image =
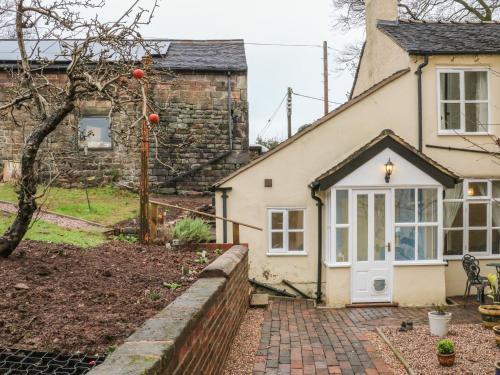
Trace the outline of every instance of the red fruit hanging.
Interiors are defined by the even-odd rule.
[[[142,69],[134,69],[132,75],[133,73],[134,78],[139,79],[143,78],[145,73],[144,72]]]
[[[152,123],[158,123],[160,122],[160,118],[158,114],[157,114],[154,113],[149,115],[149,121]]]

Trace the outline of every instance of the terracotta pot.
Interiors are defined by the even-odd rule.
[[[486,328],[491,329],[495,326],[500,324],[500,305],[483,305],[479,306],[478,310],[481,314],[483,326]]]
[[[496,344],[499,349],[500,347],[500,325],[498,325],[493,327],[493,330],[495,334]]]
[[[440,353],[437,354],[440,365],[448,367],[453,366],[453,365],[455,361],[455,353],[449,354],[439,354]]]
[[[495,364],[495,368],[496,370],[495,375],[500,375],[500,361],[497,361]]]

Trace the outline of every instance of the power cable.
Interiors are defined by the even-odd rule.
[[[324,99],[310,96],[294,92],[293,91],[293,95],[306,98],[320,101],[324,102]],[[345,103],[341,103],[333,101],[327,101],[330,103],[340,105],[344,104]]]
[[[278,106],[274,111],[268,120],[266,124],[263,128],[258,134],[257,137],[264,136],[265,133],[269,128],[271,124],[278,112],[279,111],[288,95],[288,93],[286,93],[280,102]]]

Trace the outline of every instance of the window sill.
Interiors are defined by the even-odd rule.
[[[500,259],[500,254],[496,254],[490,255],[492,254],[486,255],[477,255],[474,253],[467,253],[471,255],[472,255],[477,259],[481,260],[494,259]],[[444,260],[462,260],[463,255],[455,255],[453,256],[444,256]]]
[[[438,260],[433,260],[435,261],[395,261],[393,262],[393,266],[446,266],[447,264],[446,262]]]
[[[349,268],[351,267],[351,263],[331,263],[323,262],[324,266],[328,268]]]
[[[490,132],[468,132],[454,131],[448,132],[442,131],[438,131],[438,136],[485,136],[489,136],[493,134]]]
[[[309,255],[305,252],[294,252],[296,253],[290,252],[285,252],[281,253],[275,252],[267,252],[266,255],[271,257],[290,256],[305,256]]]

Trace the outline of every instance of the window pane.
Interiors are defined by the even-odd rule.
[[[336,223],[339,224],[347,224],[348,222],[348,191],[346,190],[340,190],[336,191]]]
[[[418,227],[418,260],[432,260],[437,259],[437,240],[438,232],[437,227],[434,226],[430,227]]]
[[[415,227],[396,227],[396,243],[395,247],[396,251],[395,258],[396,260],[401,261],[415,260]]]
[[[396,223],[406,223],[415,221],[415,193],[414,189],[396,189],[395,194]]]
[[[271,217],[272,224],[271,228],[274,229],[283,229],[283,212],[272,212]]]
[[[444,255],[463,255],[463,230],[449,231],[444,230]]]
[[[488,103],[465,103],[465,130],[468,132],[488,132]]]
[[[289,225],[289,229],[293,230],[298,229],[303,229],[304,217],[304,211],[300,210],[295,210],[293,211],[289,211],[288,214]]]
[[[469,252],[486,252],[487,250],[487,231],[485,230],[469,230]]]
[[[492,254],[500,254],[500,229],[492,229]]]
[[[460,118],[460,103],[441,103],[441,129],[449,130],[454,129],[459,131],[461,127]]]
[[[492,183],[492,197],[495,198],[500,198],[500,180],[493,180]]]
[[[462,199],[463,197],[463,183],[457,183],[454,188],[444,190],[444,199]]]
[[[500,202],[494,202],[496,201],[492,202],[492,227],[500,227]]]
[[[472,227],[485,227],[487,224],[487,203],[479,203],[477,204],[469,204],[469,226]]]
[[[303,251],[304,249],[304,233],[302,232],[289,232],[289,241],[288,243],[289,251]]]
[[[463,227],[463,202],[444,202],[444,224],[443,222],[444,228]]]
[[[437,222],[437,189],[418,189],[418,212],[419,222]]]
[[[460,100],[460,73],[440,73],[440,90],[441,94],[440,96],[442,100]]]
[[[357,200],[357,261],[368,261],[368,195],[364,194],[362,195],[358,195]]]
[[[375,239],[374,246],[374,261],[381,261],[385,260],[385,250],[386,240],[385,236],[386,226],[385,212],[386,198],[385,194],[375,194],[374,203],[374,235]]]
[[[348,262],[349,260],[348,252],[349,246],[349,228],[336,228],[336,262]]]
[[[488,187],[487,182],[469,182],[468,184],[467,195],[471,197],[477,197],[488,196]]]
[[[79,126],[79,137],[81,142],[86,142],[88,147],[92,148],[111,147],[111,141],[109,125],[109,119],[106,117],[84,117],[80,119]]]
[[[283,232],[274,232],[270,235],[272,236],[272,241],[271,239],[272,244],[271,245],[272,249],[280,249],[284,248],[283,241]]]
[[[468,71],[464,71],[465,91],[465,100],[488,100],[488,93],[487,72],[484,71],[480,72]]]

